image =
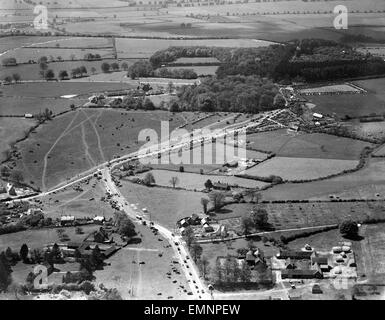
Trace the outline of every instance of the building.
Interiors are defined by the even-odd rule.
[[[103,224],[105,221],[105,217],[101,216],[97,216],[93,218],[94,223],[99,224]]]
[[[214,228],[210,225],[207,223],[203,225],[203,230],[206,232],[214,232]]]
[[[329,272],[331,268],[328,261],[328,257],[324,256],[312,256],[311,258],[311,262],[312,266],[317,266],[324,272]]]
[[[311,259],[312,256],[316,254],[312,251],[303,251],[283,250],[279,250],[281,251],[277,254],[277,258],[280,259],[286,259],[303,260]]]
[[[17,195],[14,185],[10,183],[7,183],[6,189],[8,194],[12,196],[17,196]]]
[[[227,184],[222,183],[218,182],[217,183],[213,183],[213,189],[218,190],[227,191],[231,190],[230,186]]]
[[[62,226],[71,225],[73,225],[75,221],[75,217],[73,216],[63,216],[60,218],[60,222]]]
[[[322,271],[317,269],[310,269],[306,270],[300,269],[283,269],[281,272],[281,278],[284,279],[322,279],[323,277]]]
[[[32,119],[33,117],[33,115],[28,113],[27,113],[23,116],[27,119]]]
[[[313,117],[314,119],[318,119],[318,120],[323,118],[323,115],[319,113],[313,113]]]

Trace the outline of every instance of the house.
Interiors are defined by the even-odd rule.
[[[7,183],[6,189],[8,194],[12,196],[17,196],[17,195],[14,185],[10,184],[12,183]]]
[[[318,119],[322,119],[323,117],[323,115],[319,113],[313,113],[313,118]]]
[[[228,184],[224,184],[219,182],[215,183],[213,183],[213,189],[218,190],[227,191],[231,190],[230,186]]]
[[[181,227],[185,228],[189,226],[190,225],[188,221],[186,220],[189,218],[185,218],[181,219],[181,220],[177,222],[177,226],[180,228],[183,228]]]
[[[234,168],[238,167],[238,162],[237,160],[233,160],[229,162],[224,165],[225,167]]]
[[[203,225],[203,230],[206,232],[213,232],[214,230],[214,228],[210,225],[207,223]]]
[[[24,118],[28,119],[32,119],[33,117],[33,115],[28,113],[27,112],[24,116]]]
[[[115,252],[119,250],[118,248],[113,245],[112,246],[108,248],[108,249],[103,252],[102,253],[102,254],[104,257],[106,259],[112,256]]]
[[[201,223],[201,219],[197,214],[193,213],[190,218],[189,221],[190,224],[193,225],[200,225]]]
[[[314,252],[310,251],[302,251],[284,250],[279,250],[281,251],[277,254],[277,258],[280,259],[288,259],[288,258],[296,260],[301,260],[310,259],[313,254],[314,256]]]
[[[312,266],[317,265],[318,265],[320,269],[324,272],[328,272],[331,268],[329,265],[328,261],[328,257],[324,256],[312,256],[311,258],[311,262]]]
[[[94,223],[99,224],[103,224],[105,221],[105,217],[101,216],[97,216],[93,218]]]
[[[312,288],[312,294],[321,294],[323,293],[322,289],[321,289],[319,284],[314,284]]]
[[[322,279],[323,277],[322,271],[317,269],[310,269],[306,270],[302,269],[283,269],[281,272],[281,278],[284,279]]]
[[[110,243],[114,240],[113,239],[109,239],[109,237],[106,231],[101,227],[98,231],[94,233],[94,241],[98,243]]]
[[[63,216],[60,218],[60,222],[62,226],[71,225],[75,222],[75,217],[73,216]]]

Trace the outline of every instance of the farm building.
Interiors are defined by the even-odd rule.
[[[73,216],[63,216],[60,218],[60,222],[62,226],[71,225],[75,222],[75,217]]]
[[[313,117],[314,119],[318,119],[318,120],[323,118],[323,115],[319,113],[313,113]]]
[[[323,277],[322,271],[318,269],[311,269],[307,270],[299,269],[285,269],[281,271],[281,275],[282,279],[322,279]]]
[[[207,223],[203,225],[203,230],[206,232],[213,232],[214,230],[214,228],[210,225]]]
[[[277,258],[280,259],[286,259],[291,258],[289,259],[299,260],[310,259],[315,253],[312,251],[301,251],[283,250],[279,250],[281,251],[277,254]]]
[[[32,119],[33,117],[33,115],[28,113],[27,113],[23,116],[27,119]]]
[[[101,216],[97,216],[93,218],[93,221],[98,224],[103,224],[105,221],[105,217]]]
[[[222,183],[218,182],[217,183],[213,183],[213,188],[216,190],[228,191],[231,190],[230,186],[227,184]]]

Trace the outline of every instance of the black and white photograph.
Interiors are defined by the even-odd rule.
[[[385,300],[385,0],[0,0],[0,301],[120,300],[138,309],[143,319],[214,315],[221,319],[246,313],[243,302],[273,300]]]

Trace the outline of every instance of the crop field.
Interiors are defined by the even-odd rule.
[[[383,114],[385,100],[383,94],[366,93],[368,94],[350,95],[352,94],[340,95],[326,95],[306,97],[309,102],[317,106],[312,111],[324,114],[335,114],[341,117],[348,115],[352,117],[356,117],[373,114],[371,113],[379,114]]]
[[[265,186],[268,184],[263,182],[247,179],[239,178],[232,176],[222,176],[204,175],[193,173],[187,173],[173,172],[166,170],[152,170],[155,180],[157,185],[166,186],[172,186],[169,180],[173,177],[178,177],[178,184],[175,186],[191,190],[201,190],[205,189],[204,184],[209,178],[213,183],[219,182],[235,186],[239,186],[241,188],[260,188]],[[145,173],[137,176],[141,178],[145,177]]]
[[[369,165],[362,169],[353,173],[348,174],[321,181],[316,181],[302,184],[290,183],[276,186],[270,189],[263,191],[263,199],[268,200],[294,200],[317,199],[324,199],[329,198],[329,195],[338,194],[342,191],[346,193],[350,199],[362,198],[364,199],[368,198],[372,199],[376,198],[376,194],[380,191],[380,197],[385,198],[384,188],[385,184],[385,161],[379,158],[375,159],[371,158]],[[360,193],[364,187],[364,193]]]
[[[373,55],[374,56],[378,56],[384,58],[385,56],[385,47],[380,45],[376,46],[369,46],[361,47],[357,48],[358,51],[363,53],[366,54],[368,53]]]
[[[354,160],[325,159],[309,158],[279,157],[276,157],[261,164],[244,171],[244,173],[251,175],[267,177],[271,175],[275,175],[279,176],[285,180],[293,181],[300,180],[307,180],[320,178],[339,173],[349,169],[353,169],[358,165],[358,161]]]
[[[21,160],[16,160],[16,166],[25,173],[26,182],[32,181],[34,185],[46,189],[57,184],[115,156],[126,154],[136,151],[141,146],[137,142],[139,133],[142,129],[149,128],[160,131],[160,120],[170,120],[170,114],[166,112],[130,112],[113,110],[95,109],[86,110],[82,109],[64,115],[40,127],[26,140],[17,145],[22,155]],[[171,129],[181,124],[182,120],[175,115],[170,123]],[[74,141],[81,142],[74,145]]]
[[[175,229],[177,220],[189,216],[193,213],[203,213],[203,209],[200,201],[203,196],[202,193],[182,190],[165,189],[165,188],[148,187],[121,180],[122,184],[121,190],[122,194],[127,200],[130,203],[136,204],[140,208],[147,208],[147,209],[153,220],[168,228]]]
[[[258,133],[249,135],[247,137],[247,141],[249,141],[248,148],[272,152],[279,156],[287,157],[332,159],[351,160],[358,159],[362,150],[367,146],[371,146],[371,144],[360,141],[347,138],[338,137],[331,135],[319,133],[308,134],[304,133],[299,133],[295,136],[288,134],[286,130],[277,130],[275,131]]]
[[[267,211],[269,215],[269,222],[275,230],[281,230],[297,228],[324,226],[338,224],[345,219],[350,218],[357,221],[361,221],[370,218],[379,218],[383,217],[384,211],[382,202],[347,202],[343,203],[333,202],[322,202],[320,203],[297,203],[275,204],[264,204],[263,206]],[[226,219],[235,219],[251,212],[255,205],[248,203],[226,205],[224,208],[225,213],[217,213],[215,218],[225,222]]]
[[[339,92],[340,93],[360,93],[361,91],[359,89],[348,84],[340,84],[338,85],[334,85],[317,87],[311,88],[301,89],[300,88],[299,93],[304,94],[315,94],[320,93],[322,94],[329,93],[331,94]]]
[[[0,161],[5,160],[5,154],[3,153],[10,149],[10,145],[17,140],[23,138],[25,134],[28,129],[35,125],[35,121],[31,120],[16,118],[4,118],[0,117]]]
[[[122,249],[108,259],[109,266],[102,270],[95,272],[96,279],[94,283],[102,283],[109,288],[117,288],[123,299],[147,299],[151,300],[160,299],[188,299],[187,291],[189,292],[190,288],[182,271],[179,264],[174,264],[175,257],[172,248],[169,248],[166,240],[159,236],[155,236],[150,230],[144,227],[136,226],[142,237],[142,243],[135,245],[130,245]],[[171,270],[174,268],[178,271],[176,272]],[[143,261],[145,264],[138,264]],[[166,274],[170,272],[171,276]]]

